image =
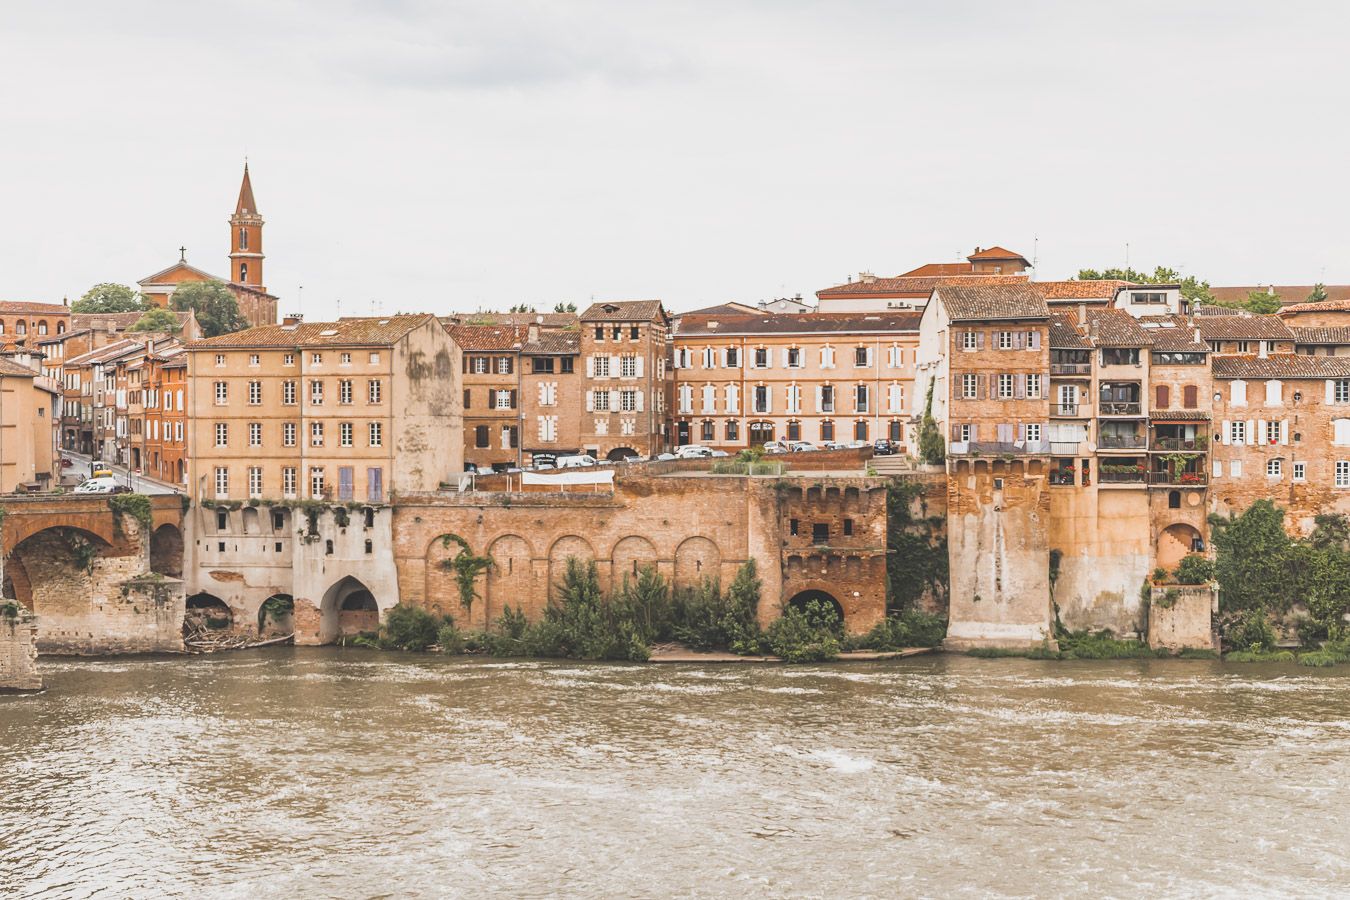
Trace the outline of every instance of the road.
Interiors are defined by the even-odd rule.
[[[118,465],[108,465],[118,482],[125,485],[135,492],[150,495],[174,494],[183,492],[181,487],[131,472],[125,467]],[[61,450],[62,457],[72,460],[74,465],[62,471],[66,473],[77,473],[87,478],[90,474],[91,457],[71,450]]]

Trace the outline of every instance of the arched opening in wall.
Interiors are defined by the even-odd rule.
[[[821,605],[830,610],[836,615],[839,623],[844,623],[844,611],[842,606],[830,593],[816,589],[812,589],[799,592],[790,599],[789,606],[807,613],[811,612],[813,602],[819,604],[814,608],[819,609]]]
[[[761,445],[774,440],[775,432],[774,422],[759,421],[757,422],[751,422],[748,427],[749,444],[753,445]]]
[[[197,635],[229,630],[233,625],[233,615],[227,604],[219,598],[208,593],[202,592],[193,595],[186,600],[182,632],[185,639]]]
[[[550,603],[560,596],[559,586],[566,572],[569,558],[576,558],[581,564],[587,564],[595,559],[595,553],[589,542],[582,537],[575,535],[567,535],[557,539],[549,550],[548,563],[548,584],[547,595]]]
[[[636,583],[644,568],[657,565],[658,559],[656,548],[645,536],[627,536],[617,542],[611,552],[613,579],[612,590],[619,590],[625,582]]]
[[[1159,535],[1156,550],[1155,565],[1170,571],[1186,556],[1200,547],[1201,537],[1197,529],[1190,525],[1181,522],[1167,526]]]
[[[173,578],[182,578],[184,546],[181,529],[172,524],[165,524],[154,530],[150,540],[150,567],[153,572]]]
[[[83,616],[88,613],[89,601],[93,593],[92,576],[96,563],[108,546],[102,538],[81,529],[54,526],[38,532],[19,542],[5,561],[5,576],[2,588],[4,598],[14,600],[50,622],[64,615]],[[40,617],[39,628],[44,626]]]
[[[372,592],[358,579],[352,576],[345,576],[328,589],[321,601],[319,639],[321,643],[331,643],[342,637],[378,631],[379,625],[379,608]]]
[[[1180,509],[1182,504],[1181,501],[1181,492],[1177,490],[1173,490],[1168,492],[1168,507],[1171,509]]]
[[[620,462],[639,455],[635,449],[627,447],[619,447],[610,450],[606,456],[607,460],[613,462]]]
[[[676,549],[674,561],[674,588],[679,589],[696,587],[705,579],[719,580],[721,565],[720,551],[717,545],[709,539],[701,536],[687,538]]]
[[[241,511],[242,523],[242,530],[244,534],[260,534],[259,519],[259,513],[257,509],[253,507],[246,507]]]
[[[274,594],[266,599],[260,606],[258,616],[258,634],[263,638],[284,636],[295,633],[293,617],[294,605],[293,597],[288,594]]]

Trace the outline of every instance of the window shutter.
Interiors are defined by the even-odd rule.
[[[1014,395],[1016,399],[1025,399],[1026,395],[1026,375],[1022,374],[1014,375]]]
[[[772,389],[766,389],[765,394],[765,403],[763,412],[768,413],[772,411]]]
[[[636,369],[635,369],[637,377],[644,377],[644,356],[638,355],[635,362]]]
[[[509,391],[510,398],[509,403],[511,409],[516,409],[518,405],[518,401],[517,390],[513,389]]]
[[[950,427],[951,427],[950,439],[954,442],[959,442],[960,438],[960,426],[953,422]]]
[[[1017,331],[1012,334],[1013,340],[1013,349],[1017,350],[1024,349],[1025,345],[1025,332]]]
[[[815,390],[815,408],[817,412],[823,412],[823,389],[821,385],[816,385]]]
[[[978,441],[978,424],[971,424],[969,429],[970,439],[971,442],[975,442]]]
[[[987,376],[983,375],[976,375],[976,399],[987,399]]]
[[[976,350],[984,350],[985,334],[982,332],[976,332]]]
[[[1169,408],[1169,389],[1167,385],[1158,385],[1156,388],[1156,408],[1161,410]]]
[[[1025,441],[1026,437],[1026,428],[1024,423],[1017,423],[1017,434],[1016,441]]]
[[[966,336],[967,332],[961,331],[963,332],[955,332],[956,345],[959,351],[966,352]]]
[[[609,390],[609,411],[614,412],[619,410],[619,396],[620,392],[617,389]]]
[[[1248,420],[1246,426],[1246,438],[1245,443],[1248,445],[1255,445],[1257,441],[1254,428],[1255,422],[1252,420]]]
[[[1279,423],[1279,441],[1282,445],[1286,445],[1289,443],[1288,420],[1281,420]]]
[[[1325,383],[1325,402],[1328,406],[1334,403],[1334,381],[1329,379]]]
[[[594,412],[594,392],[589,390],[586,393],[586,401],[585,406],[587,412]]]
[[[586,360],[586,374],[588,378],[593,378],[595,366],[594,365],[595,358],[589,355]]]
[[[1256,444],[1264,444],[1268,443],[1266,432],[1266,424],[1265,420],[1257,420],[1257,425],[1258,429],[1256,433],[1256,439],[1251,443]]]
[[[1222,443],[1226,445],[1231,443],[1231,422],[1226,420],[1222,422],[1221,431],[1221,437]]]
[[[640,412],[644,411],[644,391],[638,390],[635,394],[636,411]]]
[[[618,377],[621,371],[621,356],[615,355],[610,357],[610,365],[609,374],[612,379]],[[685,351],[690,353],[693,351]]]
[[[1033,350],[1037,350],[1041,349],[1041,333],[1038,331],[1033,331],[1029,333],[1029,349]]]
[[[540,405],[547,405],[547,385],[541,381],[538,385],[538,401]]]

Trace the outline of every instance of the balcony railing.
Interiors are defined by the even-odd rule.
[[[1050,365],[1050,374],[1053,376],[1058,375],[1063,376],[1084,375],[1082,376],[1090,375],[1091,371],[1091,362],[1079,363],[1060,363],[1052,362]]]
[[[1050,451],[1053,455],[1060,456],[1081,456],[1086,455],[1090,452],[1082,443],[1078,442],[1052,441],[1050,443]]]
[[[1137,401],[1124,401],[1102,400],[1099,404],[1099,415],[1106,416],[1136,416],[1141,415],[1141,403]]]
[[[1091,404],[1083,403],[1063,404],[1061,403],[1051,403],[1051,415],[1061,417],[1091,417]]]
[[[1146,438],[1143,434],[1131,435],[1108,434],[1099,436],[1097,444],[1099,449],[1143,449],[1146,445]]]
[[[1141,469],[1135,469],[1112,471],[1109,467],[1099,466],[1098,477],[1099,482],[1103,484],[1145,484],[1147,480],[1147,473]]]
[[[1176,473],[1169,471],[1154,471],[1150,473],[1150,484],[1172,486],[1202,486],[1207,484],[1208,479],[1206,471],[1201,470]]]
[[[994,441],[954,442],[949,445],[948,455],[984,455],[989,456],[1045,454],[1050,453],[1050,441],[1033,441],[1001,442]]]
[[[1188,451],[1203,452],[1208,449],[1209,440],[1207,436],[1199,436],[1195,438],[1186,439],[1171,437],[1154,437],[1151,448],[1156,451]]]

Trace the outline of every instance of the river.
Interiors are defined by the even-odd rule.
[[[607,665],[453,659],[358,650],[274,648],[204,657],[45,661],[46,693],[0,699],[0,895],[23,897],[125,897],[754,896],[1327,895],[1350,887],[1350,672],[1195,661],[1044,662],[939,656],[833,666]]]

